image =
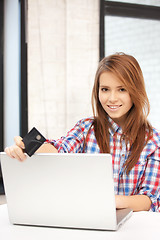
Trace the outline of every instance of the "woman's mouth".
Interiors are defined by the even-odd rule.
[[[120,109],[119,108],[123,105],[107,105],[109,109],[114,110]]]

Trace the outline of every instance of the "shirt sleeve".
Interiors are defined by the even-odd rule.
[[[63,153],[81,153],[83,150],[85,136],[84,136],[86,131],[87,131],[89,124],[90,121],[87,121],[87,124],[85,120],[79,120],[76,125],[69,131],[65,137],[61,137],[60,139],[56,140],[47,140],[47,142],[52,144],[57,148],[58,152]]]
[[[153,153],[148,157],[147,162],[146,170],[145,171],[139,193],[137,194],[141,194],[146,195],[150,198],[152,202],[150,211],[156,212],[160,212],[160,148],[157,148],[154,153]]]

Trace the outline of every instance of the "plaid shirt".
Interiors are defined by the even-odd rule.
[[[126,161],[129,154],[129,150],[130,148],[129,144],[126,145],[124,140],[120,141],[122,134],[122,130],[116,123],[109,119],[112,125],[113,129],[109,129],[110,135],[110,152],[112,156],[114,183],[115,195],[132,195],[143,194],[149,196],[152,202],[150,211],[160,212],[160,134],[153,127],[153,136],[148,142],[141,153],[140,157],[137,163],[131,170],[128,176],[123,167],[124,162]],[[79,153],[83,152],[87,153],[101,153],[97,142],[92,124],[94,118],[87,118],[79,121],[75,126],[75,127],[68,132],[66,137],[62,137],[57,140],[47,140],[47,142],[52,143],[58,150],[58,152],[65,153]],[[89,129],[90,129],[86,142],[84,151],[83,151],[84,141]]]

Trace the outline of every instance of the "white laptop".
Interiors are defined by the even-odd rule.
[[[9,215],[10,222],[14,224],[31,225],[56,227],[89,229],[102,230],[117,230],[120,224],[130,217],[132,212],[130,209],[125,209],[116,211],[114,191],[114,185],[112,173],[112,160],[110,154],[73,154],[69,153],[57,154],[35,154],[23,162],[19,162],[18,160],[9,158],[5,153],[1,153],[1,164]]]

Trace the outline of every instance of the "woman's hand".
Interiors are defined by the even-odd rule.
[[[12,158],[15,158],[20,161],[24,161],[26,158],[26,154],[25,156],[24,151],[25,147],[21,137],[20,136],[16,136],[14,139],[15,143],[15,145],[8,147],[5,148],[5,150],[6,154]]]
[[[28,155],[24,154],[24,150],[25,148],[24,144],[22,140],[24,140],[19,136],[18,136],[14,138],[15,144],[15,145],[8,147],[5,148],[5,150],[6,154],[12,158],[14,158],[20,161],[24,161]],[[45,143],[47,144],[42,144],[40,148],[35,152],[37,153],[56,153],[58,152],[56,148],[51,144],[49,143]]]
[[[130,208],[134,211],[148,211],[151,207],[152,202],[151,202],[150,198],[146,195],[134,195],[128,196],[120,195],[116,195],[115,197],[116,203],[116,207],[117,209],[126,208]]]

